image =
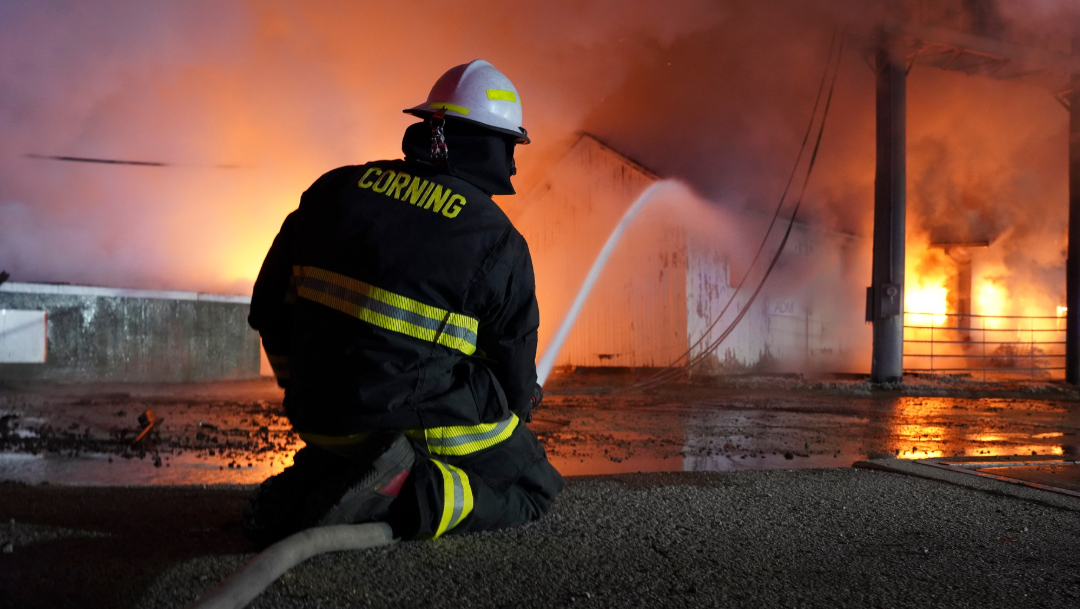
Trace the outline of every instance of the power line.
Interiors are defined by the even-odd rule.
[[[68,162],[73,162],[97,164],[118,165],[154,167],[179,167],[184,166],[174,163],[169,163],[154,161],[140,161],[87,157],[60,155],[44,155],[30,153],[23,155],[27,158]],[[212,168],[219,169],[239,169],[243,166],[235,164],[223,163],[221,164],[213,165]]]
[[[163,167],[168,165],[162,162],[120,160],[85,157],[27,154],[24,157],[37,159],[73,162],[105,164],[144,166]]]
[[[813,171],[819,151],[835,88],[844,46],[844,33],[834,29],[825,68],[815,101],[808,127],[793,169],[768,228],[747,272],[721,311],[698,340],[666,367],[647,379],[629,386],[627,390],[645,388],[659,384],[690,369],[706,360],[731,333],[749,310],[774,268],[787,243]],[[797,201],[792,211],[785,233],[764,274],[747,302],[736,317],[719,336],[701,352],[691,358],[691,353],[706,339],[740,293],[759,258],[775,225],[788,194],[809,139],[830,71],[832,78],[819,126],[814,147]],[[687,362],[683,369],[676,366],[685,358]],[[835,66],[833,61],[835,48]]]

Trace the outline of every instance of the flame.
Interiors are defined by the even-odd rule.
[[[975,294],[975,309],[980,315],[995,316],[1003,315],[1007,313],[1006,306],[1008,302],[1008,291],[1003,287],[990,280],[982,280],[974,290]]]
[[[909,325],[923,326],[930,325],[940,326],[945,323],[947,310],[946,306],[948,290],[942,286],[938,285],[920,286],[914,289],[909,288],[905,296],[905,310],[912,312],[907,315]]]
[[[973,289],[974,313],[988,317],[983,319],[984,328],[993,329],[1001,329],[1006,321],[995,317],[1008,314],[1006,307],[1008,303],[1008,291],[991,279],[983,277]]]
[[[931,250],[928,235],[919,235],[908,244],[909,250],[905,267],[905,295],[904,299],[905,323],[910,326],[941,326],[945,324],[948,312],[947,303],[949,291],[946,286],[952,269],[940,250]]]

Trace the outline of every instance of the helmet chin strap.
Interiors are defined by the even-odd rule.
[[[444,171],[448,169],[448,149],[445,137],[445,108],[440,108],[429,118],[431,129],[431,145],[430,152],[432,163],[439,169]]]

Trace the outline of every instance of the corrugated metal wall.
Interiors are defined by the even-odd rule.
[[[679,229],[663,222],[663,210],[646,207],[627,229],[576,322],[556,361],[556,366],[664,366],[686,350],[686,266],[685,243]],[[537,277],[537,289],[541,310],[540,348],[542,352],[566,314],[600,250],[628,208],[658,177],[590,136],[582,135],[539,185],[526,195],[527,202],[516,223],[529,242]]]

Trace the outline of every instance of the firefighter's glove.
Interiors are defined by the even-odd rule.
[[[541,404],[543,397],[543,392],[540,384],[535,384],[531,397],[531,406],[530,411],[526,414],[525,421],[527,423],[532,421],[532,411]]]

